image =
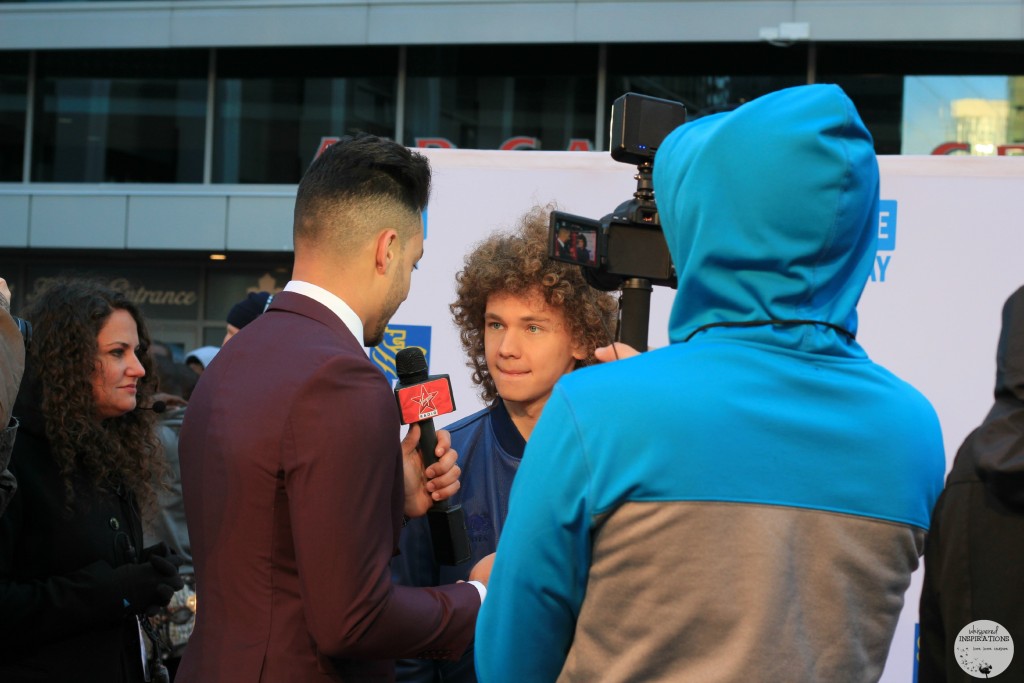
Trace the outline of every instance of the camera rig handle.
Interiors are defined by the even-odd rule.
[[[621,280],[620,317],[618,331],[618,340],[642,352],[647,350],[650,315],[650,301],[654,286],[650,279],[643,277],[626,277]],[[635,178],[637,185],[633,202],[629,202],[629,221],[640,224],[650,223],[656,226],[659,221],[654,197],[653,178],[653,162],[649,159],[638,164]]]
[[[653,288],[652,282],[645,278],[628,278],[621,284],[620,315],[618,330],[618,340],[641,352],[646,351],[648,346],[648,332],[650,316],[650,301]]]

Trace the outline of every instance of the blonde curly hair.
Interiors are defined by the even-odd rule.
[[[586,353],[586,359],[577,362],[577,367],[594,364],[594,350],[612,341],[618,302],[612,295],[592,288],[586,281],[579,267],[550,259],[548,255],[548,224],[552,206],[543,207],[537,206],[526,213],[512,231],[495,233],[475,246],[465,258],[464,267],[456,276],[456,300],[449,306],[459,333],[462,346],[469,358],[466,365],[473,371],[472,380],[479,385],[481,398],[489,405],[498,397],[497,390],[486,363],[484,339],[486,305],[492,295],[501,293],[519,297],[539,291],[548,306],[562,311],[572,339],[581,343]]]

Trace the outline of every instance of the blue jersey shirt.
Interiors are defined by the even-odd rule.
[[[392,572],[395,583],[412,586],[436,586],[467,579],[472,568],[483,557],[495,552],[508,510],[509,494],[525,448],[526,442],[512,421],[501,400],[492,405],[445,428],[451,435],[452,448],[458,453],[458,463],[462,470],[460,491],[452,498],[453,502],[462,506],[470,539],[471,557],[469,561],[456,566],[439,565],[435,562],[428,522],[425,517],[410,520],[403,531],[399,554],[392,562]],[[397,680],[432,682],[441,670],[445,681],[475,681],[471,649],[458,663],[423,660],[402,660],[398,662]]]

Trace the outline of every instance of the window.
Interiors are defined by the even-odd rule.
[[[982,118],[991,119],[991,108],[977,100],[1003,100],[1007,111],[1003,136],[1010,143],[1014,139],[1013,126],[1018,125],[1017,139],[1021,138],[1021,116],[1015,113],[1010,87],[1015,80],[1004,77],[1016,71],[1024,56],[1024,45],[1019,41],[986,41],[982,42],[901,43],[839,43],[818,47],[818,82],[834,82],[843,87],[853,100],[875,140],[876,151],[880,154],[931,154],[941,143],[958,141],[955,119],[965,126],[980,125],[978,105],[989,109]],[[960,140],[966,142],[999,145],[992,132],[986,134],[985,139]],[[951,112],[953,100],[976,100],[958,105],[960,116]],[[974,75],[989,75],[1002,78],[975,80]],[[994,94],[991,86],[998,81],[1000,85]]]
[[[664,45],[609,45],[607,59],[608,81],[606,109],[610,111],[612,102],[627,91],[681,102],[687,107],[687,121],[709,114],[730,110],[747,101],[776,90],[807,83],[807,46],[797,44],[787,47],[777,47],[764,44],[668,44]]]
[[[280,49],[227,49],[218,51],[213,181],[221,183],[259,183],[296,184],[317,153],[323,138],[342,136],[358,130],[394,138],[396,114],[397,48],[343,48],[331,49],[284,48]]]
[[[32,180],[44,182],[125,182],[194,183],[202,181],[206,107],[207,51],[188,50],[91,50],[39,53],[37,65],[38,80],[35,110],[35,131]]]
[[[480,149],[540,149],[549,150],[594,149],[597,81],[597,46],[528,45],[518,46],[413,47],[408,49],[407,111],[404,144],[411,146],[432,146]]]
[[[22,181],[27,101],[28,69],[28,53],[0,53],[0,181],[13,182]]]
[[[904,116],[902,154],[950,153],[989,156],[1024,153],[1024,78],[1001,76],[909,76],[905,79],[903,107]]]

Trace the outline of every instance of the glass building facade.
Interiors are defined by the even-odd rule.
[[[611,101],[628,91],[684,102],[690,118],[728,109],[769,91],[810,82],[837,82],[851,95],[874,137],[879,154],[930,153],[1011,154],[1024,142],[1024,111],[1018,69],[1024,62],[1024,45],[1013,43],[895,44],[721,44],[509,45],[219,48],[212,49],[0,51],[0,182],[294,184],[324,141],[359,129],[394,138],[409,146],[487,149],[606,150],[605,130]]]
[[[197,183],[202,181],[206,103],[207,55],[201,51],[177,51],[174,55],[148,50],[95,50],[39,53],[35,55],[35,76],[25,75],[35,95],[32,99],[31,182],[122,182]]]
[[[630,91],[684,103],[689,120],[731,108],[776,89],[814,82],[838,83],[852,97],[881,154],[1013,155],[1024,151],[1024,36],[1009,4],[907,3],[868,0],[720,3],[695,2],[533,3],[528,13],[514,0],[488,0],[473,6],[429,0],[412,2],[244,0],[0,2],[0,273],[12,286],[16,311],[49,276],[71,270],[119,277],[145,311],[157,337],[180,350],[221,341],[226,310],[250,289],[278,290],[288,280],[292,260],[286,244],[262,237],[261,226],[291,224],[287,198],[318,151],[332,140],[360,129],[412,146],[494,150],[606,151],[611,103]],[[793,40],[766,39],[757,33],[799,19],[809,35]]]

